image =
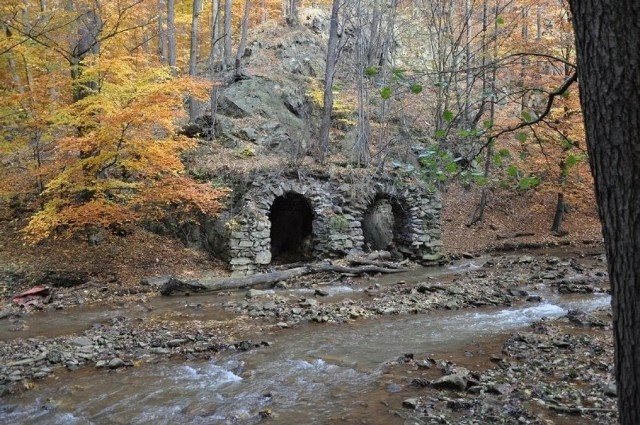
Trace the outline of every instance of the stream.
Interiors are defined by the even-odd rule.
[[[439,311],[429,314],[406,316],[388,316],[380,319],[339,325],[304,325],[281,332],[268,339],[273,345],[243,353],[218,354],[206,362],[164,362],[110,372],[97,372],[89,367],[73,373],[60,373],[56,378],[42,381],[35,390],[0,400],[0,424],[11,424],[252,424],[262,421],[258,412],[265,409],[273,411],[273,423],[294,424],[323,424],[339,418],[379,385],[383,364],[407,353],[426,353],[440,356],[474,342],[486,342],[526,326],[542,317],[553,318],[564,315],[568,309],[592,310],[610,305],[610,297],[606,295],[560,296],[541,286],[537,292],[543,296],[543,302],[510,308],[454,311]]]

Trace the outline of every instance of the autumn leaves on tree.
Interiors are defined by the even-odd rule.
[[[283,29],[300,25],[298,1],[260,2],[146,0],[108,1],[69,0],[5,1],[0,5],[0,90],[3,100],[0,110],[0,197],[31,216],[24,233],[33,241],[87,225],[107,226],[158,219],[161,215],[219,211],[226,191],[190,178],[181,159],[197,142],[178,135],[178,124],[197,118],[209,103],[213,122],[221,85],[243,77],[242,63],[249,27],[279,16]],[[327,10],[328,51],[326,76],[316,76],[315,86],[324,80],[324,114],[309,153],[322,163],[328,163],[336,152],[336,123],[330,107],[336,86],[349,93],[355,134],[348,160],[355,166],[384,168],[395,151],[419,147],[420,169],[413,169],[435,186],[454,176],[488,188],[504,186],[520,192],[535,188],[559,193],[555,230],[559,232],[565,201],[579,198],[590,181],[586,167],[581,118],[575,90],[569,88],[575,80],[575,58],[568,12],[562,2],[514,0],[427,0],[420,2],[338,1],[323,3]],[[480,210],[470,218],[470,223],[483,218]],[[394,126],[402,135],[389,131]]]
[[[150,46],[155,36],[156,2],[142,1],[96,3],[79,1],[43,2],[8,1],[0,6],[0,24],[4,33],[0,40],[1,91],[4,100],[0,110],[1,129],[0,142],[3,165],[0,172],[0,196],[33,213],[24,230],[29,239],[36,241],[62,231],[92,226],[111,226],[157,219],[169,214],[174,216],[189,212],[214,213],[222,207],[221,200],[227,191],[190,179],[186,172],[180,155],[195,147],[195,142],[177,134],[177,119],[184,115],[183,101],[187,93],[194,98],[208,99],[211,82],[176,75]]]

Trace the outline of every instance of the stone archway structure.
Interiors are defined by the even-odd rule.
[[[256,181],[244,196],[242,204],[238,206],[239,214],[224,223],[228,231],[230,265],[235,275],[247,275],[262,270],[283,252],[308,258],[332,258],[344,256],[351,252],[370,249],[365,244],[366,218],[377,201],[384,200],[389,204],[393,215],[393,245],[402,255],[420,262],[436,262],[441,256],[442,243],[440,239],[440,212],[441,206],[439,194],[430,192],[419,182],[403,182],[400,187],[398,179],[386,178],[377,178],[364,182],[349,182],[310,178],[303,180],[271,177],[270,181]]]
[[[439,260],[443,244],[441,240],[440,216],[441,204],[439,193],[435,192],[429,192],[424,185],[418,184],[398,186],[398,181],[380,178],[368,186],[362,187],[352,197],[352,213],[355,219],[363,223],[363,237],[368,230],[366,226],[372,210],[382,201],[390,205],[392,218],[392,229],[391,244],[404,256],[422,262],[429,262]],[[387,249],[387,247],[372,246],[376,249]]]
[[[292,192],[288,192],[276,198],[270,208],[269,215],[270,227],[270,248],[273,260],[279,257],[285,259],[304,259],[311,254],[313,245],[313,228],[314,212],[308,200],[302,195]]]

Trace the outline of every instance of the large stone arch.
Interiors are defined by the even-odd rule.
[[[290,179],[263,184],[255,183],[253,188],[244,197],[245,201],[237,222],[237,228],[230,232],[230,253],[232,269],[239,274],[251,274],[262,266],[270,264],[274,259],[272,240],[275,231],[276,239],[275,256],[284,253],[295,254],[295,250],[299,248],[306,251],[299,256],[291,255],[283,260],[291,259],[314,258],[322,253],[327,232],[326,207],[331,204],[330,190],[323,190],[322,185],[301,183]],[[289,216],[290,231],[300,234],[284,235],[282,217],[276,218],[278,214],[283,214],[290,202],[289,207],[293,206],[308,217]],[[276,228],[272,228],[275,220]]]
[[[288,192],[275,198],[269,210],[270,232],[270,247],[272,259],[287,259],[302,260],[306,259],[312,254],[313,246],[313,229],[314,213],[310,203],[304,196],[294,192]]]
[[[440,238],[440,200],[438,194],[429,192],[421,183],[413,182],[399,186],[395,180],[379,178],[353,184],[338,180],[307,178],[303,181],[280,177],[254,182],[237,207],[238,213],[224,224],[229,232],[229,250],[230,264],[235,275],[251,274],[268,266],[281,251],[304,249],[305,259],[315,259],[345,256],[351,252],[369,249],[365,244],[366,218],[376,203],[383,201],[387,203],[393,216],[392,247],[404,256],[423,262],[439,260],[442,245]],[[292,232],[300,232],[290,237],[282,234],[287,223],[291,223]],[[274,214],[293,214],[288,218],[274,219]],[[279,261],[297,260],[294,256]],[[306,217],[295,217],[296,211]],[[286,212],[288,207],[294,212]]]

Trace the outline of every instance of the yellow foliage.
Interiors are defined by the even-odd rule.
[[[342,123],[347,126],[353,126],[357,123],[354,118],[355,110],[355,102],[348,102],[334,92],[334,97],[332,111],[332,119]],[[320,108],[322,108],[324,104],[324,89],[317,80],[312,80],[309,85],[307,92],[307,95],[314,104]]]
[[[184,176],[185,170],[179,155],[195,146],[193,141],[176,134],[175,120],[184,115],[183,100],[186,93],[201,98],[207,97],[211,87],[210,83],[183,77],[174,78],[167,67],[133,65],[132,57],[120,56],[116,58],[91,57],[84,63],[85,69],[79,82],[100,80],[100,84],[95,91],[77,102],[69,104],[48,117],[51,132],[54,128],[57,138],[49,160],[49,177],[40,196],[44,206],[31,217],[25,233],[30,240],[36,241],[50,236],[56,231],[92,225],[108,226],[114,224],[161,218],[162,214],[195,211],[206,214],[216,212],[222,208],[220,200],[227,192],[207,184],[197,183]]]
[[[252,146],[248,145],[236,152],[236,156],[242,158],[247,158],[254,157],[256,154],[255,148]]]

